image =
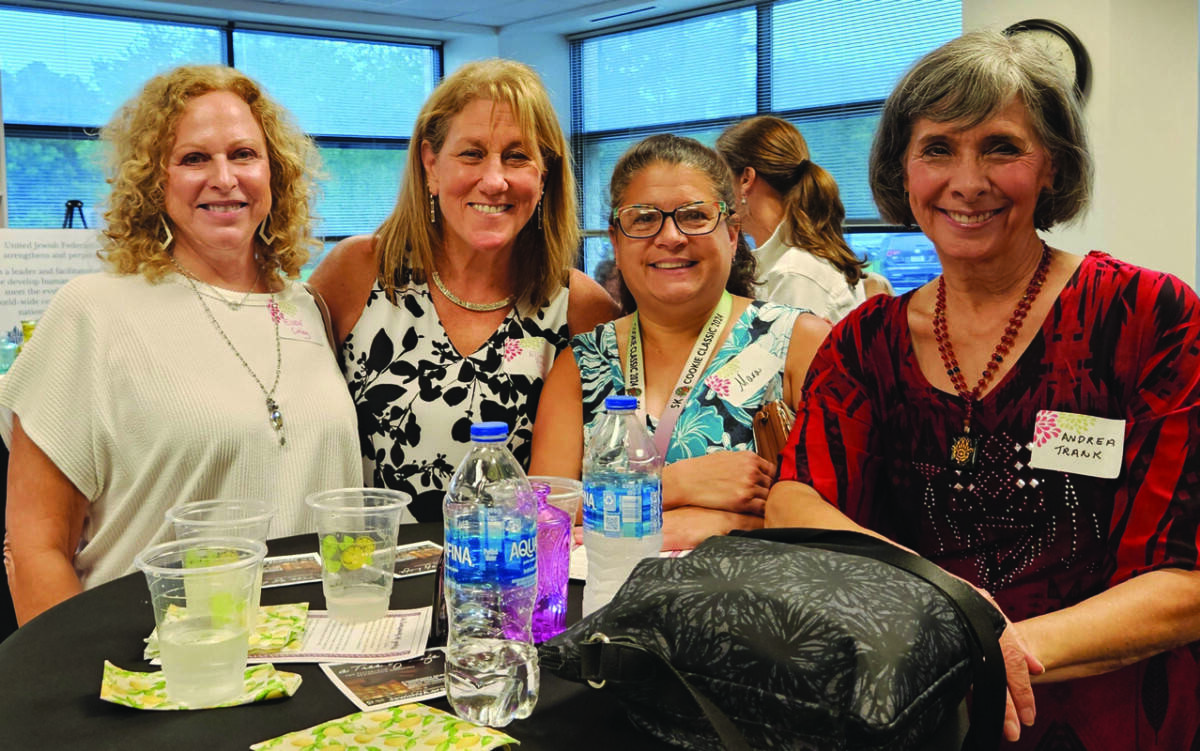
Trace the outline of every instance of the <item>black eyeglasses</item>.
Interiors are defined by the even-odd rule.
[[[728,214],[727,204],[722,201],[710,201],[689,203],[678,207],[672,211],[665,211],[654,206],[635,204],[613,209],[611,220],[625,236],[634,239],[642,239],[656,236],[661,230],[667,217],[671,217],[677,229],[684,235],[692,236],[707,235],[715,230],[722,216]]]

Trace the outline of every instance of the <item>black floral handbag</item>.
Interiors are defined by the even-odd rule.
[[[609,604],[540,647],[541,666],[567,679],[584,681],[617,695],[634,724],[665,742],[684,748],[925,751],[936,748],[993,749],[998,746],[1004,719],[1006,679],[998,638],[1005,625],[1003,616],[973,589],[922,558],[872,537],[851,532],[774,528],[737,536],[709,538],[685,558],[642,560]],[[962,717],[970,690],[969,730],[964,740]]]

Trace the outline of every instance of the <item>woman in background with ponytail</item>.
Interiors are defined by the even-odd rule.
[[[716,148],[734,173],[738,216],[742,219],[742,231],[754,239],[760,275],[758,298],[805,308],[835,323],[870,295],[864,261],[857,257],[843,238],[841,228],[845,213],[834,177],[810,159],[806,141],[792,124],[774,116],[758,116],[733,125],[719,137]]]

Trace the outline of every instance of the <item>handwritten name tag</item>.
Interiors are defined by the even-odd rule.
[[[293,302],[285,299],[267,304],[273,318],[277,318],[279,323],[279,335],[281,339],[306,342],[316,344],[325,344],[325,338],[323,324],[314,329],[310,323],[306,322],[304,312]],[[316,332],[321,332],[319,340]]]
[[[710,374],[704,381],[705,385],[727,402],[736,406],[744,406],[760,395],[763,390],[780,371],[783,358],[774,354],[761,341],[747,347],[714,373]]]
[[[523,375],[534,379],[544,377],[553,361],[554,352],[549,342],[544,337],[527,337],[519,339],[510,338],[505,341],[503,353],[503,370],[510,375]]]
[[[1114,478],[1119,475],[1122,463],[1125,421],[1059,411],[1043,410],[1038,412],[1035,424],[1031,466],[1035,468],[1053,470],[1104,478]]]

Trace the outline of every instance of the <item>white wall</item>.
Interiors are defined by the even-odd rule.
[[[522,61],[534,68],[542,78],[565,133],[570,134],[571,84],[569,59],[570,46],[565,36],[560,34],[525,30],[521,31],[511,31],[501,30],[499,52],[500,56]]]
[[[1198,77],[1200,21],[1195,0],[963,0],[963,29],[1000,28],[1031,17],[1054,20],[1073,30],[1086,48],[1092,63],[1092,82],[1085,110],[1097,169],[1093,206],[1079,223],[1053,231],[1047,238],[1055,246],[1077,252],[1098,248],[1131,262],[1174,274],[1194,286],[1198,275],[1197,208]]]

